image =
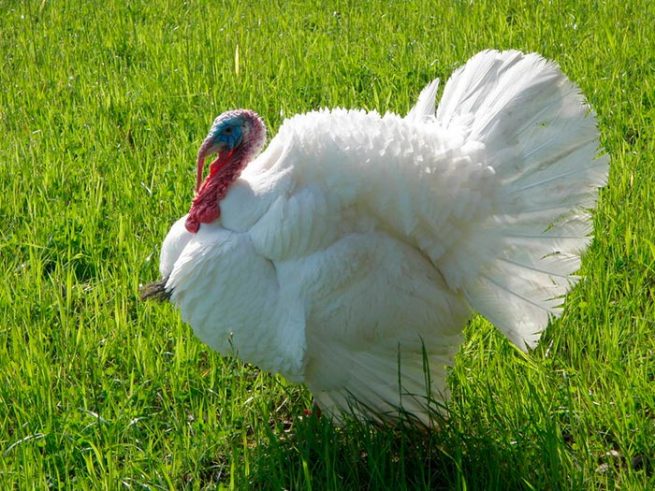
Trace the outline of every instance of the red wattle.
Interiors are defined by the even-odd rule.
[[[220,196],[221,187],[227,188],[220,177],[213,173],[205,180],[200,189],[194,198],[185,225],[188,231],[192,233],[196,233],[202,223],[210,223],[219,218],[220,212],[218,201],[224,196]]]
[[[211,223],[220,217],[219,201],[223,199],[227,193],[230,185],[238,178],[245,163],[240,159],[224,160],[224,158],[230,159],[234,153],[233,151],[215,160],[210,166],[210,171],[194,198],[184,227],[191,233],[197,233],[202,223]]]
[[[189,215],[186,220],[185,223],[185,228],[191,233],[197,233],[199,229],[200,225],[196,218]]]

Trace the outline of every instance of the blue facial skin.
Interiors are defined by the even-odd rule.
[[[243,118],[236,117],[234,118],[230,118],[219,122],[212,130],[212,139],[215,145],[224,146],[228,151],[233,149],[242,141],[242,130]]]

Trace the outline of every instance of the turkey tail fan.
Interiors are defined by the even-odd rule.
[[[465,135],[466,141],[483,143],[486,164],[494,170],[496,188],[488,205],[489,213],[483,214],[464,244],[450,251],[440,260],[446,280],[462,290],[472,307],[490,320],[512,341],[523,349],[535,346],[550,317],[561,314],[562,299],[577,279],[572,275],[579,267],[581,254],[590,242],[591,222],[588,211],[596,202],[598,189],[607,180],[609,157],[597,155],[600,147],[595,115],[584,100],[578,87],[568,80],[557,65],[535,54],[525,54],[515,51],[484,51],[475,56],[449,79],[436,113],[437,123],[444,128],[456,128]]]

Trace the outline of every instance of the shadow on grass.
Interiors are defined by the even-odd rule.
[[[440,430],[425,430],[403,422],[393,427],[349,419],[339,426],[324,417],[298,417],[284,428],[273,426],[268,433],[268,442],[257,450],[250,477],[250,485],[259,488],[284,489],[552,489],[571,486],[571,481],[562,475],[561,445],[554,446],[553,441],[563,442],[554,425],[544,428],[522,428],[520,440],[509,440],[495,428],[491,428],[475,418],[464,420],[452,414],[449,420],[440,418]],[[535,460],[526,467],[526,453],[534,453]],[[553,450],[554,455],[547,456]]]

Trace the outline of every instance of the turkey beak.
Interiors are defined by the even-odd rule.
[[[220,154],[226,150],[226,144],[222,142],[216,143],[210,138],[207,138],[202,144],[197,157],[197,173],[195,191],[197,194],[203,179],[203,172],[206,159],[213,154],[217,154],[218,155],[216,159],[212,164],[216,162],[220,159]]]

